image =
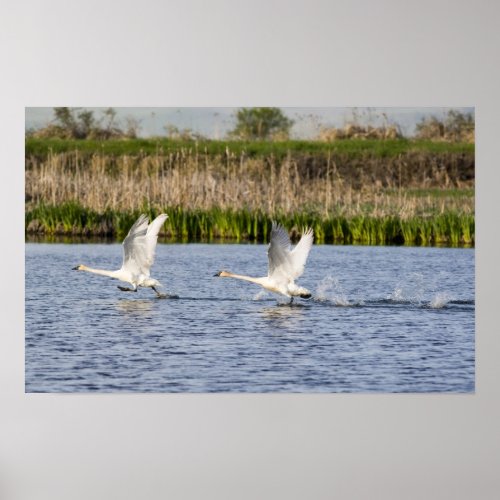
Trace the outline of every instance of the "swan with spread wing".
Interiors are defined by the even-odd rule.
[[[255,283],[272,292],[282,294],[291,298],[292,302],[294,297],[310,298],[312,293],[308,290],[295,284],[295,280],[303,274],[306,261],[313,243],[313,231],[310,227],[304,231],[300,240],[293,249],[287,231],[279,224],[273,221],[272,226],[270,244],[268,250],[268,257],[269,263],[267,276],[258,278],[240,275],[225,271],[218,272],[215,276],[233,278]]]
[[[73,270],[84,271],[117,279],[130,284],[132,288],[118,286],[119,289],[125,292],[136,292],[138,287],[148,287],[153,289],[159,297],[164,297],[155,287],[162,286],[160,282],[150,276],[150,269],[154,261],[156,245],[159,231],[168,217],[165,213],[156,217],[149,225],[147,216],[142,214],[133,225],[123,242],[123,263],[119,270],[113,271],[91,268],[84,265],[79,265],[73,268]]]

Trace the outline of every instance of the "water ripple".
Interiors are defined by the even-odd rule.
[[[119,267],[122,245],[91,245],[27,244],[26,249],[26,392],[470,392],[475,390],[474,310],[474,249],[314,246],[301,284],[314,291],[312,299],[292,301],[263,291],[251,284],[215,278],[206,270],[228,268],[250,275],[262,275],[267,268],[264,245],[159,245],[153,275],[168,285],[166,299],[159,300],[150,289],[131,295],[117,291],[115,281],[70,270],[79,261],[103,268]],[[68,286],[61,290],[60,282],[67,282]]]

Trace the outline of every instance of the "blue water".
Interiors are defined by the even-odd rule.
[[[297,299],[291,306],[286,299],[266,292],[248,282],[212,277],[220,269],[261,277],[267,273],[266,245],[159,244],[151,275],[161,281],[172,298],[158,299],[151,289],[141,289],[136,293],[119,292],[117,280],[70,270],[79,263],[112,270],[121,267],[121,244],[26,244],[25,349],[25,392],[436,392],[473,392],[475,387],[475,338],[474,249],[344,246],[313,246],[304,274],[297,282],[313,291],[313,300]]]

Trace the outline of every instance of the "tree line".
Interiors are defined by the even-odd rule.
[[[27,136],[40,138],[83,139],[106,140],[111,139],[133,139],[138,137],[140,129],[140,121],[131,116],[125,117],[123,125],[117,118],[117,111],[113,108],[106,108],[98,119],[93,111],[84,108],[54,107],[54,120],[41,129],[27,131]],[[254,107],[252,108],[239,108],[235,114],[235,125],[226,138],[233,140],[268,141],[277,141],[288,140],[294,121],[285,115],[279,107]],[[474,142],[475,119],[472,113],[463,113],[457,110],[449,110],[446,116],[442,118],[432,116],[424,118],[417,124],[415,138],[422,139],[455,142]],[[383,125],[378,127],[351,122],[341,127],[321,127],[316,139],[328,142],[349,139],[396,139],[404,136],[397,125]],[[197,140],[206,138],[190,129],[181,129],[168,123],[164,128],[167,137],[176,140]]]

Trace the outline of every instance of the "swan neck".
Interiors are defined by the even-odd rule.
[[[228,277],[242,280],[258,284],[262,284],[262,278],[256,278],[243,275],[234,274],[234,273],[225,272],[224,274],[221,274],[221,276],[226,277]]]
[[[99,269],[96,269],[85,266],[81,266],[81,270],[100,275],[114,278],[117,277],[117,271],[111,271]]]

